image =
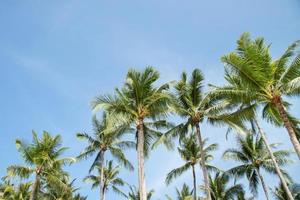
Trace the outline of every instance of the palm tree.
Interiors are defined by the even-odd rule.
[[[271,112],[273,116],[277,116],[282,120],[283,124],[287,130],[291,141],[300,160],[300,144],[292,121],[287,111],[289,104],[283,98],[285,97],[296,96],[300,94],[300,54],[297,54],[293,60],[295,49],[299,45],[300,41],[297,41],[288,47],[284,54],[278,59],[272,60],[269,50],[270,45],[266,45],[263,38],[258,38],[252,41],[248,33],[244,33],[237,42],[237,51],[222,57],[222,61],[227,65],[227,70],[236,75],[245,87],[239,91],[228,91],[231,95],[241,99],[248,99],[255,100],[258,104],[263,106],[263,115],[267,118]]]
[[[274,196],[276,200],[285,200],[289,198],[288,195],[285,191],[282,184],[281,183],[278,187],[277,186],[273,192],[272,190],[273,196]],[[289,187],[294,199],[296,200],[300,200],[300,185],[298,184],[290,184]]]
[[[210,189],[212,200],[232,200],[236,198],[243,198],[245,193],[243,188],[241,184],[235,184],[234,186],[228,187],[228,185],[230,181],[230,177],[229,175],[225,173],[217,172],[213,178],[210,175],[209,177],[210,185]]]
[[[193,198],[193,190],[190,189],[188,185],[184,183],[181,190],[180,191],[177,187],[176,190],[177,197],[176,200],[192,200]],[[172,198],[167,195],[166,196],[167,200],[172,200]]]
[[[168,93],[166,91],[169,87],[168,83],[158,87],[153,86],[157,81],[159,77],[159,73],[151,67],[148,67],[142,72],[131,69],[127,72],[126,82],[122,89],[116,89],[115,94],[97,97],[92,104],[93,109],[104,108],[119,121],[125,121],[127,125],[133,125],[136,130],[137,149],[138,159],[138,164],[139,190],[141,194],[141,200],[146,200],[146,187],[144,167],[145,151],[149,145],[149,140],[157,136],[157,132],[146,128],[146,124],[145,120],[152,120],[151,122],[155,121],[159,119],[157,123],[152,124],[152,127],[159,128],[164,124],[162,120],[165,118],[168,112],[168,108],[167,104],[170,98]]]
[[[224,152],[223,158],[227,159],[231,159],[243,163],[240,165],[235,167],[228,170],[228,174],[230,174],[238,178],[244,176],[246,176],[249,182],[249,187],[253,194],[257,194],[257,189],[259,182],[261,183],[267,200],[269,199],[268,190],[261,172],[262,168],[267,172],[272,174],[276,173],[276,171],[270,156],[262,139],[262,138],[249,133],[245,137],[239,136],[237,138],[238,149],[229,149]],[[278,150],[273,152],[279,166],[283,166],[290,162],[291,162],[288,158],[291,152],[284,150]],[[277,144],[270,144],[271,148],[275,148]],[[282,169],[281,171],[288,176]]]
[[[130,190],[128,194],[129,195],[126,195],[127,200],[140,200],[140,193],[136,188],[135,186],[130,186],[129,190],[130,188]],[[151,200],[152,197],[154,193],[154,190],[150,190],[147,194],[147,200]]]
[[[61,177],[65,177],[67,175],[62,169],[63,165],[69,164],[75,161],[75,159],[66,157],[61,159],[61,156],[67,148],[61,146],[61,136],[59,135],[52,137],[48,132],[44,131],[40,140],[37,135],[33,130],[33,141],[31,144],[27,144],[19,140],[16,140],[16,144],[18,149],[22,156],[25,161],[29,166],[11,165],[13,166],[8,167],[8,172],[9,176],[18,176],[22,178],[29,178],[30,175],[35,175],[35,179],[33,184],[31,193],[30,200],[36,200],[42,184],[53,184],[62,187],[66,187],[66,185],[61,181]]]
[[[29,200],[30,196],[30,190],[31,184],[30,182],[26,183],[20,183],[20,184],[16,186],[8,181],[6,181],[5,184],[1,185],[0,188],[0,200]]]
[[[71,181],[70,182],[68,177],[64,177],[62,180],[62,182],[67,186],[63,188],[58,186],[59,185],[46,185],[42,190],[41,195],[39,195],[41,199],[46,200],[72,200],[80,198],[84,199],[84,197],[82,197],[78,194],[75,193],[80,189],[75,187],[74,186],[75,179]]]
[[[274,156],[271,148],[268,141],[265,133],[260,125],[258,118],[256,116],[257,105],[257,101],[247,97],[241,98],[241,91],[248,87],[240,80],[240,77],[235,74],[232,74],[229,70],[225,68],[225,78],[229,84],[229,85],[223,87],[219,87],[213,86],[215,89],[210,92],[211,95],[214,95],[219,97],[224,98],[228,101],[230,101],[232,105],[236,105],[238,107],[243,107],[245,106],[251,109],[252,109],[253,115],[252,119],[250,119],[251,124],[254,131],[259,133],[263,140],[270,156],[274,165],[277,174],[283,186],[289,197],[289,199],[293,200],[291,193],[288,188],[287,183],[283,175],[280,170],[279,166]],[[280,117],[279,117],[271,110],[265,110],[263,116],[263,117],[272,122],[280,126],[281,121]],[[296,120],[290,116],[290,118],[294,124],[296,124]],[[298,132],[297,125],[295,127]],[[243,132],[241,129],[238,131]]]
[[[166,183],[169,184],[173,181],[173,179],[179,176],[183,173],[187,171],[188,169],[192,169],[193,181],[193,188],[194,200],[198,199],[197,198],[196,184],[195,165],[200,162],[201,158],[201,154],[205,153],[205,164],[204,162],[205,167],[214,170],[216,170],[216,168],[212,166],[207,164],[207,162],[213,158],[211,154],[210,153],[215,150],[216,150],[217,146],[217,144],[212,144],[205,148],[201,151],[199,146],[196,142],[195,137],[196,136],[192,135],[188,137],[182,138],[181,145],[182,147],[177,149],[184,162],[186,163],[182,166],[172,170],[173,171],[169,172],[166,178]]]
[[[237,112],[235,112],[231,109],[231,105],[224,101],[220,101],[212,96],[204,94],[203,89],[203,85],[204,77],[202,73],[199,69],[195,69],[192,73],[191,78],[188,80],[187,74],[184,71],[181,76],[181,80],[175,85],[175,92],[172,103],[172,108],[176,114],[185,119],[185,122],[180,124],[165,134],[164,137],[166,138],[179,136],[181,138],[188,133],[189,127],[196,129],[196,133],[200,147],[200,151],[203,152],[203,141],[200,126],[206,118],[212,125],[219,124],[225,124],[235,128],[242,126],[241,122],[245,117],[242,109]],[[207,199],[211,200],[209,189],[208,173],[206,168],[204,164],[205,162],[205,154],[201,154],[202,156],[200,161],[206,190]]]
[[[126,184],[125,183],[122,179],[118,177],[120,170],[120,166],[113,166],[113,160],[112,162],[111,160],[107,162],[105,167],[104,168],[98,165],[95,166],[95,169],[99,171],[103,170],[103,174],[102,172],[103,177],[95,175],[90,175],[84,178],[84,181],[91,182],[92,184],[92,188],[100,187],[99,186],[100,182],[103,181],[102,193],[101,200],[105,200],[105,195],[109,188],[112,188],[113,191],[126,197],[126,196],[119,188],[119,186],[123,186]]]
[[[108,152],[123,165],[130,170],[133,170],[133,166],[131,164],[126,158],[123,152],[124,149],[127,148],[135,147],[135,142],[124,140],[122,140],[122,136],[127,129],[122,126],[118,124],[112,124],[107,113],[103,113],[102,119],[101,121],[97,120],[96,116],[94,116],[92,121],[93,123],[93,128],[94,132],[93,136],[89,135],[85,133],[78,133],[77,136],[79,139],[86,140],[88,143],[87,147],[83,150],[77,158],[80,160],[85,159],[96,154],[96,156],[90,168],[89,172],[91,172],[96,166],[100,167],[99,175],[102,177],[103,170],[101,170],[105,157],[105,153]],[[102,182],[101,180],[99,184],[100,192],[100,200],[102,195],[103,190],[104,192]]]

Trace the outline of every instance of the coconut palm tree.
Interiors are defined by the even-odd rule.
[[[2,184],[0,187],[0,200],[29,200],[30,196],[30,192],[31,182],[25,183],[20,183],[20,184],[16,186],[8,181],[5,181],[5,184]]]
[[[190,169],[192,169],[193,181],[193,190],[194,200],[198,199],[197,198],[196,182],[195,165],[200,162],[202,153],[205,152],[205,167],[216,171],[217,169],[216,168],[212,166],[207,164],[207,162],[213,158],[211,154],[210,153],[215,150],[216,150],[217,146],[217,144],[212,144],[205,148],[201,152],[200,148],[195,139],[195,135],[189,135],[191,136],[182,138],[181,144],[181,148],[178,148],[178,151],[185,163],[180,167],[176,168],[169,172],[166,178],[166,183],[169,184],[173,181],[173,179],[181,175],[185,172]]]
[[[294,57],[296,49],[300,42],[298,40],[288,47],[284,54],[277,59],[272,59],[269,51],[270,45],[266,45],[263,38],[257,38],[251,41],[249,33],[244,33],[237,42],[237,50],[222,57],[222,60],[226,65],[230,73],[234,74],[238,77],[245,87],[241,91],[227,92],[240,99],[245,98],[255,100],[259,105],[263,106],[263,114],[267,117],[269,113],[279,116],[288,132],[290,139],[300,160],[300,143],[292,122],[287,111],[289,104],[283,98],[285,97],[296,96],[300,94],[300,55],[299,53]]]
[[[136,187],[134,186],[130,186],[129,188],[130,190],[128,194],[129,195],[126,195],[127,200],[140,200],[140,194]],[[154,190],[150,190],[147,194],[147,200],[151,200],[152,197],[154,193]]]
[[[184,71],[181,76],[181,80],[176,83],[175,88],[175,93],[172,98],[172,108],[174,112],[185,120],[185,121],[169,131],[162,137],[166,138],[175,137],[179,136],[179,139],[183,137],[188,133],[190,127],[196,130],[195,132],[197,136],[198,142],[200,146],[200,151],[204,152],[203,151],[203,140],[200,128],[200,126],[204,121],[205,119],[210,123],[214,125],[225,124],[235,128],[238,128],[242,126],[242,121],[246,116],[243,110],[236,112],[231,109],[231,105],[225,101],[221,101],[213,96],[204,94],[203,89],[203,85],[204,77],[202,73],[199,69],[194,69],[191,76],[188,80],[187,74]],[[205,154],[201,154],[202,156],[200,162],[202,167],[202,171],[204,180],[204,184],[206,188],[207,199],[211,200],[209,189],[208,173],[206,168],[204,164],[205,162]]]
[[[57,185],[47,185],[43,187],[40,195],[39,196],[40,199],[47,200],[72,200],[80,198],[84,199],[86,197],[82,197],[76,192],[80,189],[78,187],[77,189],[74,185],[76,179],[75,179],[71,181],[70,182],[68,177],[64,177],[62,180],[62,182],[67,186],[64,188],[60,187]]]
[[[22,178],[29,178],[31,174],[36,176],[32,186],[32,190],[30,200],[36,200],[40,190],[42,184],[51,184],[66,188],[66,185],[63,183],[61,178],[67,176],[66,172],[63,171],[62,167],[75,161],[75,158],[66,157],[62,158],[61,156],[67,148],[61,146],[61,136],[59,135],[52,137],[48,132],[44,131],[42,137],[39,139],[36,133],[33,130],[33,140],[31,144],[26,144],[20,140],[16,140],[16,144],[18,149],[28,166],[13,165],[8,168],[8,176],[18,176]]]
[[[78,133],[77,137],[88,142],[88,144],[78,157],[79,160],[86,159],[96,154],[95,158],[90,168],[89,172],[91,172],[96,166],[102,168],[105,158],[105,154],[108,152],[119,162],[129,170],[133,170],[133,166],[126,158],[123,152],[124,148],[131,148],[136,146],[135,142],[121,139],[125,132],[128,131],[127,128],[117,123],[112,124],[112,123],[109,119],[109,115],[104,112],[102,116],[102,121],[97,120],[96,116],[94,116],[92,121],[93,125],[94,134],[92,136],[86,133]],[[101,198],[103,190],[104,192],[102,182],[101,180],[99,184],[100,192],[100,200]],[[102,177],[103,170],[100,169],[99,176]]]
[[[93,183],[92,184],[92,188],[100,187],[99,186],[99,185],[102,180],[103,184],[102,191],[101,200],[105,200],[105,196],[107,191],[111,188],[115,193],[122,195],[126,197],[126,196],[119,188],[119,186],[124,186],[125,184],[125,182],[120,178],[118,176],[120,172],[120,166],[113,166],[113,161],[109,160],[111,161],[106,162],[106,166],[104,168],[99,165],[97,165],[95,166],[95,170],[99,171],[103,170],[103,174],[102,172],[103,177],[95,175],[89,175],[84,178],[84,181]]]
[[[192,200],[193,198],[193,190],[190,189],[188,185],[184,183],[181,190],[180,191],[177,187],[176,189],[176,193],[177,195],[176,200]],[[172,200],[172,198],[170,196],[166,195],[167,200]]]
[[[273,195],[276,200],[285,200],[289,198],[287,194],[284,189],[282,184],[279,185],[279,186],[275,188],[276,189],[272,191]],[[293,183],[295,184],[290,184],[289,187],[294,199],[296,200],[300,200],[300,185]]]
[[[149,126],[156,128],[161,128],[162,125],[165,124],[163,120],[166,116],[168,112],[168,108],[167,104],[170,98],[167,92],[169,86],[168,84],[164,84],[159,87],[155,87],[154,85],[159,78],[159,73],[151,67],[147,67],[142,71],[137,71],[131,68],[127,73],[125,85],[120,89],[116,89],[115,94],[111,95],[99,96],[91,103],[94,110],[101,108],[105,109],[119,121],[124,121],[128,125],[134,126],[136,130],[137,149],[138,159],[138,164],[139,190],[141,194],[141,200],[146,200],[146,187],[144,167],[144,163],[146,150],[149,146],[151,141],[148,141],[158,136],[156,131],[150,131]],[[155,121],[157,123],[148,124],[148,129],[146,125],[146,121],[151,122]]]
[[[226,173],[217,172],[214,177],[209,176],[210,185],[210,189],[212,200],[232,200],[238,198],[244,198],[244,194],[245,194],[244,190],[241,184],[236,184],[233,186],[229,187],[228,185],[230,181],[230,176]]]
[[[226,150],[223,155],[223,159],[231,159],[242,163],[242,164],[228,170],[227,173],[232,175],[238,178],[244,176],[246,176],[249,182],[250,189],[253,194],[257,194],[257,189],[259,182],[261,183],[267,200],[269,199],[268,190],[261,172],[262,168],[267,172],[272,174],[276,173],[276,171],[270,156],[262,139],[262,138],[249,133],[245,137],[239,136],[237,138],[237,142],[238,148],[234,148]],[[282,150],[278,150],[273,152],[274,155],[278,163],[278,165],[282,167],[291,162],[288,158],[290,151]],[[271,148],[275,148],[278,144],[270,144]],[[288,177],[288,176],[282,169],[281,171]]]
[[[274,165],[277,174],[285,190],[288,195],[290,200],[294,200],[293,199],[291,192],[290,192],[283,174],[281,173],[280,168],[274,156],[266,135],[259,122],[257,115],[258,105],[257,101],[249,98],[241,98],[235,95],[240,93],[242,91],[248,86],[243,84],[243,83],[237,75],[230,73],[225,67],[225,78],[228,83],[228,85],[221,87],[212,86],[215,88],[210,93],[210,95],[215,95],[222,98],[226,98],[226,100],[231,102],[232,105],[236,105],[237,107],[241,107],[245,106],[253,110],[253,116],[251,120],[252,129],[256,132],[258,132],[263,140],[266,147]],[[280,117],[275,114],[272,110],[265,110],[263,117],[272,122],[280,126],[281,121]],[[295,125],[296,123],[294,118],[289,117]],[[295,130],[299,131],[296,124]],[[243,132],[241,129],[238,131]]]

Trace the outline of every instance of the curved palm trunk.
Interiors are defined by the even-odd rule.
[[[276,106],[279,112],[280,116],[284,123],[284,125],[287,130],[291,141],[297,154],[299,159],[300,159],[300,143],[298,139],[292,124],[288,118],[288,116],[284,107],[281,100],[280,98],[276,104]]]
[[[263,178],[262,175],[261,175],[259,170],[257,170],[257,172],[259,176],[261,182],[265,195],[266,199],[269,200],[269,198],[267,186],[266,186]]]
[[[197,188],[196,184],[196,180],[195,169],[194,165],[192,165],[193,179],[193,183],[194,191],[193,189],[194,196],[194,200],[197,200],[197,195],[196,186]]]
[[[143,123],[143,119],[139,119],[137,127],[138,136],[137,137],[137,145],[138,163],[138,178],[139,186],[140,200],[147,200],[146,187],[145,179],[144,166],[144,136]]]
[[[32,190],[30,197],[30,200],[37,200],[38,190],[40,183],[40,178],[39,174],[36,174],[35,181],[33,185]]]
[[[211,200],[211,197],[209,185],[208,172],[205,163],[205,154],[203,146],[203,142],[202,138],[199,124],[196,124],[196,128],[198,140],[201,152],[201,155],[200,166],[202,170],[204,179],[204,183],[207,197],[207,200]]]
[[[101,150],[100,151],[100,181],[99,185],[100,191],[100,200],[103,200],[104,194],[105,196],[104,191],[105,193],[103,184],[104,180],[103,178],[104,174],[104,166],[103,168],[104,161],[104,157],[105,151]]]
[[[254,121],[263,140],[265,144],[270,155],[272,161],[275,167],[276,172],[279,177],[284,189],[287,194],[289,198],[289,200],[294,200],[293,195],[292,197],[291,191],[290,191],[282,173],[280,169],[272,151],[268,143],[266,136],[264,132],[260,126],[257,119],[255,118],[254,117]]]

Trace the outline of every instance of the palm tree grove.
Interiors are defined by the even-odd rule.
[[[300,200],[300,52],[300,2],[276,2],[268,0],[245,2],[230,0],[226,2],[184,2],[127,2],[96,2],[94,7],[79,1],[44,3],[40,2],[16,3],[6,1],[0,2],[1,23],[6,30],[1,31],[0,65],[3,69],[1,87],[0,142],[0,200]],[[11,68],[4,66],[13,63],[20,68]],[[100,52],[98,46],[105,46]],[[108,7],[116,9],[113,13]],[[7,16],[12,20],[3,19]]]

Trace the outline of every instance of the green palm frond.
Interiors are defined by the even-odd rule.
[[[200,148],[196,141],[195,135],[191,135],[183,138],[181,142],[179,149],[178,147],[178,152],[185,164],[179,167],[174,169],[167,174],[166,181],[165,179],[166,184],[170,184],[172,181],[183,173],[190,169],[195,165],[200,164],[201,154],[204,153],[200,151]],[[208,170],[216,172],[221,170],[216,167],[208,164],[211,159],[213,158],[212,154],[218,147],[217,143],[207,145],[208,139],[203,140],[205,160],[206,161],[205,165]]]
[[[130,190],[128,194],[126,196],[127,199],[130,200],[140,200],[140,194],[136,187],[134,186],[130,186],[129,189]],[[152,197],[154,193],[154,190],[149,190],[151,191],[147,192],[147,200],[151,200]]]
[[[189,162],[186,163],[182,166],[172,170],[172,171],[169,172],[167,176],[165,182],[167,183],[165,184],[170,184],[173,180],[174,179],[181,175],[189,169],[191,168],[192,164]]]
[[[103,179],[103,185],[101,189],[102,190],[105,192],[110,188],[112,188],[112,190],[118,194],[125,195],[125,193],[123,193],[119,187],[122,186],[124,186],[126,183],[122,179],[117,176],[119,176],[120,168],[119,166],[114,166],[112,160],[106,162],[105,166],[103,166],[103,174],[102,181]],[[95,175],[91,174],[93,175],[89,175],[84,178],[84,181],[92,184],[92,189],[99,187],[101,180],[101,175]],[[102,166],[102,165],[97,164],[95,167],[99,172],[100,173]]]
[[[236,184],[233,186],[228,186],[230,182],[230,179],[227,173],[225,173],[217,172],[214,177],[210,176],[209,175],[210,187],[210,191],[212,199],[213,200],[230,200],[235,199],[238,197],[244,197],[245,193],[245,192],[242,185],[238,184]],[[201,186],[201,189],[204,190],[204,188],[205,187]]]
[[[20,140],[16,140],[16,145],[18,149],[25,161],[28,166],[23,166],[13,165],[8,168],[8,172],[9,176],[15,176],[28,179],[31,175],[35,175],[36,179],[33,188],[38,189],[35,191],[39,195],[43,194],[43,187],[49,188],[51,186],[56,185],[56,187],[64,188],[64,190],[67,190],[67,186],[63,180],[69,176],[63,169],[64,166],[75,162],[75,159],[71,157],[62,157],[67,148],[62,146],[61,136],[59,135],[53,136],[45,130],[39,138],[37,133],[33,131],[32,135],[33,135],[32,143],[28,144]]]
[[[260,183],[259,176],[258,172],[263,169],[267,172],[272,174],[276,173],[276,171],[270,156],[267,152],[266,147],[261,137],[249,133],[245,136],[238,136],[237,138],[238,148],[234,149],[229,149],[224,152],[223,158],[233,160],[242,164],[237,166],[230,169],[225,173],[236,178],[246,177],[249,182],[249,186],[252,193],[256,195],[257,193],[258,184]],[[277,161],[279,166],[282,167],[286,165],[292,161],[289,158],[291,151],[283,150],[276,150],[275,148],[279,144],[271,144],[270,147],[273,148],[273,152],[274,156]],[[288,176],[286,173],[286,177],[288,180]],[[280,170],[284,173],[283,169]]]
[[[111,148],[110,150],[111,154],[115,157],[114,158],[118,160],[118,162],[122,164],[123,166],[132,171],[133,169],[134,171],[134,168],[130,162],[126,159],[126,157],[121,149],[117,148]]]
[[[282,184],[278,185],[280,186],[275,187],[275,188],[272,192],[275,199],[278,200],[284,200],[288,199],[288,196],[285,191]],[[299,200],[300,198],[300,185],[295,183],[291,183],[290,185],[289,183],[289,188],[295,200]]]
[[[110,152],[113,157],[121,163],[128,169],[133,170],[133,166],[126,158],[123,152],[125,149],[134,147],[135,145],[134,141],[124,140],[122,138],[126,131],[130,131],[127,125],[120,122],[116,122],[114,117],[110,114],[104,112],[101,120],[98,120],[95,115],[92,120],[93,124],[93,128],[94,132],[93,136],[86,133],[81,133],[77,134],[77,138],[82,139],[88,142],[88,144],[78,157],[79,160],[86,159],[96,154],[93,162],[89,170],[90,173],[98,164],[102,165],[106,151]]]
[[[28,167],[21,166],[15,165],[13,165],[7,168],[7,172],[9,176],[17,176],[23,178],[29,178],[29,176],[35,172],[35,169]]]

